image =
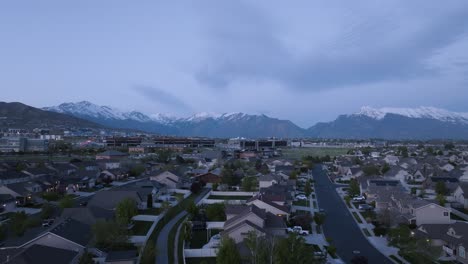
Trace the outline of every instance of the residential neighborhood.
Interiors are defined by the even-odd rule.
[[[430,144],[403,142],[390,143],[370,142],[364,145],[344,143],[342,148],[277,146],[272,144],[264,148],[246,149],[233,146],[234,142],[207,147],[170,147],[166,145],[142,152],[130,153],[131,147],[119,146],[85,147],[72,146],[71,151],[55,150],[47,156],[5,153],[0,162],[1,236],[1,263],[36,263],[37,258],[49,263],[213,263],[223,263],[233,256],[241,263],[271,262],[288,263],[296,257],[307,263],[346,263],[365,259],[370,263],[425,263],[434,261],[468,263],[465,255],[468,209],[468,146],[450,143]],[[354,244],[344,243],[350,234],[355,240]],[[285,246],[292,243],[297,246],[293,249]]]

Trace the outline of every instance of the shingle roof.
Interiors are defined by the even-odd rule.
[[[91,226],[75,220],[69,218],[64,221],[58,225],[53,228],[50,232],[71,241],[83,246],[84,248],[88,244],[92,237],[91,230]]]
[[[16,264],[56,264],[71,263],[74,258],[78,255],[78,252],[62,249],[45,246],[36,244],[28,248],[12,259],[7,263]]]
[[[88,205],[106,209],[111,210],[115,209],[118,203],[122,201],[123,199],[128,198],[135,200],[137,202],[142,202],[145,197],[141,197],[137,191],[133,190],[125,190],[116,189],[110,190],[105,191],[97,192],[89,202]]]

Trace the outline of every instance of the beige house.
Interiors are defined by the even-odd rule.
[[[273,201],[263,195],[259,195],[252,198],[248,200],[246,204],[249,205],[254,205],[257,207],[277,216],[289,218],[290,211],[288,207],[284,205],[284,202],[278,201]]]
[[[460,184],[456,189],[453,194],[455,201],[463,205],[464,208],[468,208],[468,183],[460,183]]]
[[[166,185],[168,189],[176,189],[186,187],[190,187],[190,180],[185,177],[179,176],[169,171],[165,171],[155,176],[150,176],[150,180],[159,182],[160,183]]]
[[[236,211],[240,213],[233,215],[232,213],[224,224],[224,230],[222,234],[232,238],[237,243],[241,243],[249,232],[254,232],[259,236],[271,235],[274,236],[282,236],[286,235],[286,226],[282,218],[266,211],[253,205],[241,207],[239,207],[234,210],[226,209],[232,212]]]
[[[430,239],[433,246],[442,247],[444,257],[452,258],[461,263],[468,263],[467,249],[468,245],[468,223],[459,221],[452,224],[433,224],[423,225],[419,227],[416,233],[418,236]]]

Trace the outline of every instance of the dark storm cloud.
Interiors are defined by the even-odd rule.
[[[278,31],[264,14],[260,11],[243,14],[237,20],[229,17],[215,18],[229,25],[219,28],[215,27],[210,33],[213,49],[213,60],[195,74],[196,79],[202,84],[217,88],[224,87],[237,80],[261,81],[274,80],[290,88],[313,90],[318,90],[386,81],[401,80],[408,80],[436,74],[435,70],[426,67],[426,61],[439,49],[454,42],[468,32],[468,8],[449,10],[440,14],[433,8],[427,15],[430,19],[425,18],[418,22],[421,26],[415,31],[411,25],[406,25],[407,17],[401,17],[393,13],[379,12],[389,17],[367,16],[358,15],[356,23],[348,28],[345,33],[321,48],[299,58],[294,55],[290,48],[278,38]],[[319,31],[314,33],[319,36],[324,32]],[[325,24],[322,31],[329,30]]]

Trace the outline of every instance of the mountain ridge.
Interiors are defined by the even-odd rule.
[[[45,110],[64,113],[116,128],[133,128],[157,133],[184,136],[231,137],[243,136],[256,138],[261,137],[291,137],[344,138],[360,139],[373,138],[400,139],[468,139],[468,113],[454,112],[439,108],[424,106],[413,108],[399,108],[393,107],[373,108],[369,106],[365,106],[355,113],[340,115],[334,120],[329,122],[320,122],[308,128],[301,128],[289,120],[283,120],[263,115],[253,115],[239,112],[218,114],[206,112],[197,113],[187,117],[174,117],[163,114],[155,114],[149,115],[136,111],[124,112],[108,106],[99,106],[86,101],[75,103],[65,103],[58,106],[42,108]]]

